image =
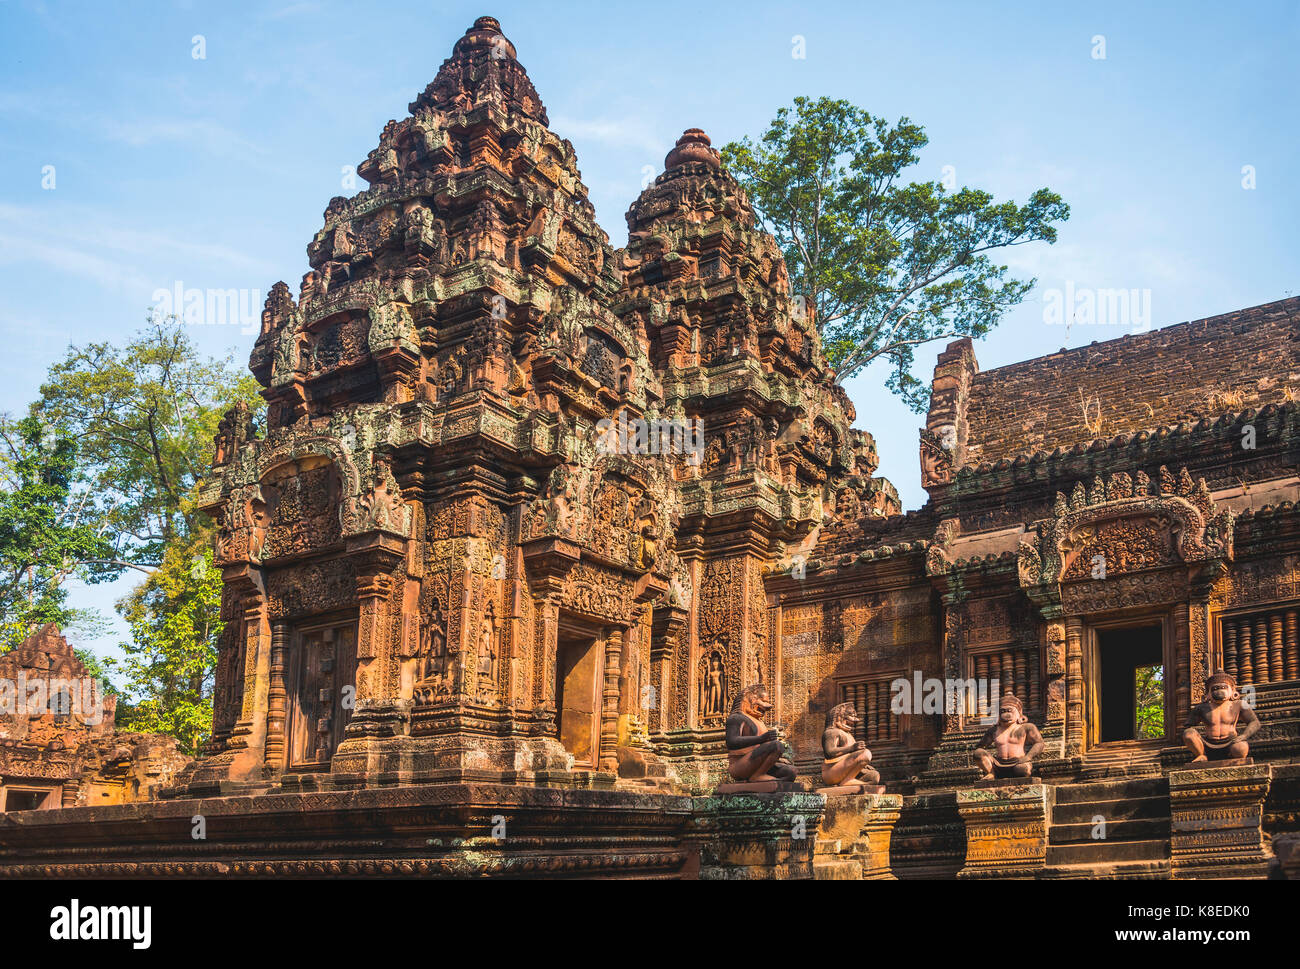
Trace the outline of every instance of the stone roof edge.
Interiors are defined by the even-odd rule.
[[[1067,447],[1018,453],[1013,457],[1003,457],[993,461],[983,461],[976,465],[964,465],[956,469],[954,479],[969,478],[1035,463],[1056,461],[1089,453],[1114,450],[1155,439],[1183,438],[1191,439],[1198,435],[1248,423],[1259,418],[1269,418],[1277,414],[1300,414],[1300,401],[1285,401],[1279,404],[1271,402],[1259,408],[1251,408],[1237,412],[1225,412],[1215,419],[1203,418],[1195,423],[1184,422],[1174,425],[1159,425],[1153,428],[1118,434],[1108,439],[1099,438]]]
[[[1293,304],[1293,310],[1300,314],[1300,296],[1291,296],[1233,310],[1223,313],[1181,321],[1154,328],[1142,333],[1130,333],[1102,341],[1094,341],[1083,346],[1069,348],[984,370],[976,370],[974,380],[982,383],[984,378],[1016,368],[1090,351],[1126,340],[1136,343],[1185,327],[1191,327],[1200,324],[1211,324],[1221,320],[1226,326],[1230,320],[1241,322],[1246,314],[1255,315],[1261,311],[1274,310],[1288,304]]]

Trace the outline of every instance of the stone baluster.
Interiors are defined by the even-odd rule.
[[[1248,619],[1240,622],[1238,629],[1239,676],[1237,680],[1238,684],[1254,684],[1252,641],[1252,630]]]
[[[1037,650],[1026,650],[1022,652],[1025,658],[1026,668],[1026,701],[1028,708],[1038,713],[1040,717],[1046,712],[1041,710],[1041,690]]]
[[[1285,618],[1284,640],[1285,662],[1285,675],[1288,680],[1300,679],[1300,635],[1298,635],[1298,614],[1296,609],[1286,611]]]
[[[1284,679],[1283,644],[1283,616],[1281,612],[1274,612],[1269,617],[1269,656],[1270,680],[1275,681]]]
[[[1257,617],[1255,622],[1253,642],[1254,646],[1254,683],[1261,684],[1269,682],[1271,677],[1269,663],[1267,628],[1266,620],[1262,615]]]
[[[1238,627],[1235,620],[1229,619],[1223,622],[1223,649],[1222,664],[1225,671],[1236,679],[1238,678]]]

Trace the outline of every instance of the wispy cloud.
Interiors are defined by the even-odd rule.
[[[127,119],[99,116],[86,119],[95,124],[106,138],[135,148],[162,143],[187,143],[196,148],[224,155],[267,154],[266,148],[251,141],[231,129],[210,120],[187,118],[133,118]]]
[[[249,139],[232,128],[210,119],[178,115],[170,117],[114,116],[102,113],[87,113],[76,104],[60,96],[9,91],[0,93],[0,115],[29,117],[51,125],[76,128],[79,132],[97,134],[103,139],[136,148],[166,143],[187,144],[204,153],[238,157],[247,160],[249,156],[264,156],[270,153],[265,146]]]
[[[647,152],[658,158],[666,154],[669,146],[662,140],[654,135],[653,128],[649,123],[635,119],[608,120],[604,119],[581,120],[565,116],[558,116],[551,119],[551,127],[560,137],[594,142],[613,148],[633,148]]]
[[[176,270],[167,271],[179,261],[197,261],[238,276],[259,280],[271,275],[273,270],[262,262],[226,245],[180,239],[153,228],[144,229],[121,225],[110,213],[87,207],[57,206],[22,206],[0,203],[0,264],[37,263],[105,287],[148,291],[171,286]]]

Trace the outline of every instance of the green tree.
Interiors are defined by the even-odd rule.
[[[919,413],[928,406],[929,384],[911,375],[915,347],[935,340],[984,335],[1031,290],[1035,280],[1015,280],[988,253],[1037,241],[1055,242],[1055,223],[1068,219],[1069,207],[1046,187],[1035,192],[1023,206],[994,200],[989,193],[968,187],[950,192],[941,182],[902,182],[904,171],[916,162],[928,140],[923,128],[904,118],[892,126],[843,100],[799,98],[792,108],[782,108],[759,143],[746,138],[723,147],[722,158],[746,190],[758,214],[783,248],[794,292],[813,313],[828,358],[840,383],[882,358],[892,366],[886,385]]]
[[[193,755],[212,728],[212,686],[221,626],[219,617],[222,583],[220,570],[213,567],[211,532],[201,529],[186,546],[177,542],[166,549],[161,566],[117,604],[132,631],[132,642],[122,644],[125,660],[111,665],[124,671],[128,703],[119,707],[118,726],[141,732],[161,732],[177,738],[185,751]]]
[[[188,547],[192,532],[204,524],[189,498],[192,490],[210,466],[213,438],[223,413],[241,399],[257,414],[261,400],[255,379],[228,359],[216,360],[200,356],[185,331],[174,320],[156,317],[123,349],[104,342],[70,349],[66,359],[51,368],[33,412],[77,438],[95,492],[113,505],[107,518],[114,535],[119,560],[147,573],[162,564],[167,548],[176,542]]]
[[[92,487],[112,505],[106,518],[113,538],[114,561],[146,573],[144,581],[116,604],[132,631],[121,661],[105,660],[105,667],[123,672],[127,684],[118,722],[129,729],[170,733],[191,753],[210,730],[212,678],[220,635],[220,572],[212,567],[213,524],[195,504],[195,488],[210,467],[214,434],[225,411],[242,399],[259,416],[262,403],[255,379],[232,361],[201,357],[183,329],[173,321],[153,317],[133,340],[121,348],[105,343],[71,348],[65,360],[51,368],[35,411],[78,437]]]
[[[65,629],[95,624],[97,613],[68,606],[66,582],[73,577],[94,583],[111,578],[121,572],[111,562],[113,543],[104,520],[104,513],[79,473],[77,444],[72,438],[30,416],[16,420],[0,414],[0,646],[13,646],[50,621]]]

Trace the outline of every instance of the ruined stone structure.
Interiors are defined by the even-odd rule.
[[[168,785],[189,762],[173,738],[152,734],[116,732],[116,697],[103,691],[52,623],[35,633],[21,645],[0,656],[0,812],[57,809],[65,807],[110,805],[149,799],[158,788]]]
[[[220,523],[217,557],[226,581],[213,736],[205,752],[133,836],[142,844],[184,824],[186,798],[236,794],[212,810],[247,817],[246,838],[224,860],[180,846],[136,854],[128,873],[380,873],[637,874],[719,877],[1068,876],[1084,865],[1168,877],[1171,824],[1188,817],[1179,871],[1213,870],[1218,849],[1194,833],[1197,813],[1230,804],[1233,870],[1259,873],[1268,837],[1297,831],[1300,737],[1299,300],[1294,299],[981,372],[969,340],[940,354],[919,454],[929,501],[905,515],[822,352],[814,322],[791,293],[782,256],[704,132],[689,128],[627,214],[628,246],[614,251],[597,223],[569,143],[550,131],[542,103],[495,20],[482,17],[358,170],[370,188],[330,202],[298,293],[274,285],[250,362],[270,407],[264,437],[236,410],[223,423],[202,505]],[[745,688],[762,683],[803,778],[820,784],[827,713],[840,705],[889,793],[710,794],[727,775],[724,723]],[[1250,691],[1263,726],[1233,796],[1187,765],[1180,731],[1208,673],[1222,666]],[[1005,692],[1015,694],[1046,745],[1018,786],[977,788],[974,752]],[[494,810],[527,835],[497,856],[427,852],[434,831],[482,845]],[[1152,802],[1096,855],[1077,830],[1096,803]],[[7,840],[0,826],[0,858],[21,873],[95,873],[89,846],[79,867]],[[1158,667],[1157,721],[1138,736],[1134,675]],[[377,857],[364,840],[380,830],[400,835]],[[95,833],[79,818],[72,839],[92,846]],[[47,826],[30,843],[56,843]]]

